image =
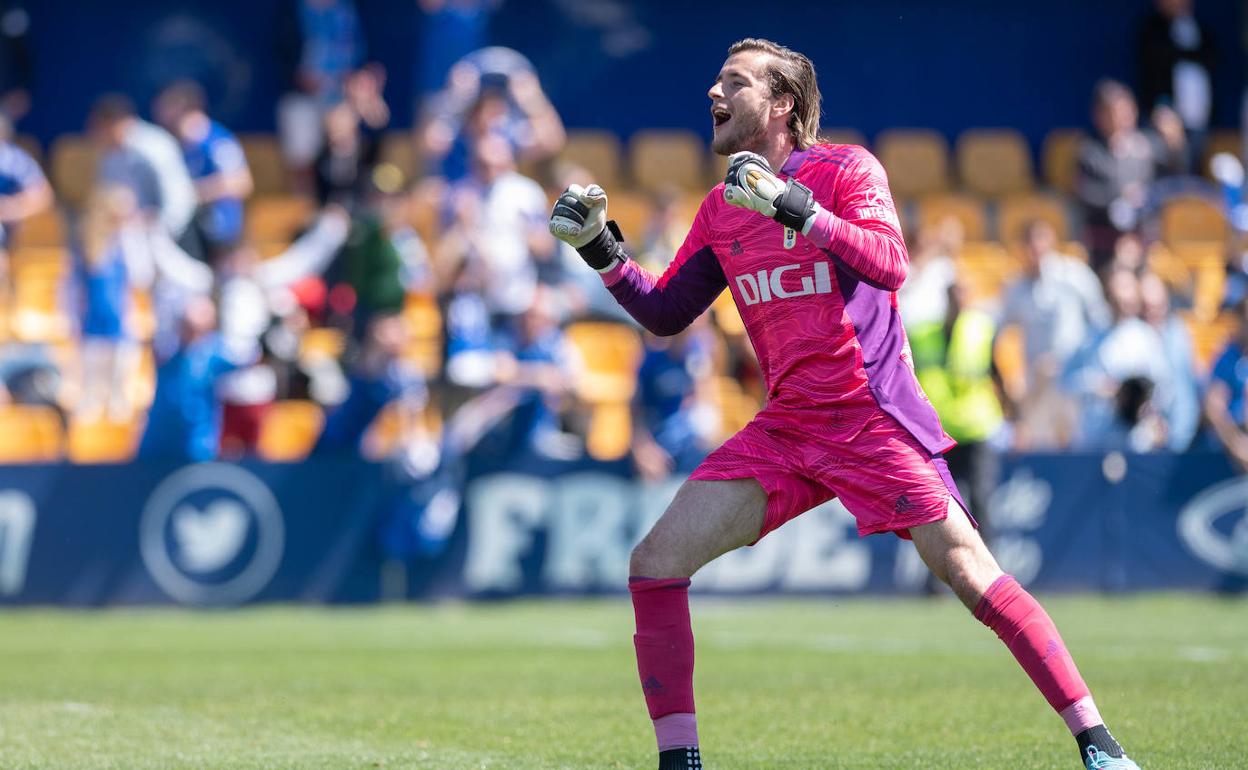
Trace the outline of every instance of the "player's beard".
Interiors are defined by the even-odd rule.
[[[728,131],[717,131],[713,137],[711,148],[716,154],[726,156],[743,151],[757,151],[767,131],[767,118],[768,106],[764,103],[757,112],[752,113],[742,109],[734,111],[730,121],[732,125]]]

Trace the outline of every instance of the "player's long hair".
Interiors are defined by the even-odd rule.
[[[772,41],[755,38],[747,38],[734,43],[729,49],[728,56],[744,51],[761,51],[769,54],[774,58],[768,69],[772,97],[787,93],[794,97],[794,107],[787,123],[797,149],[805,149],[818,142],[821,114],[821,97],[813,64],[808,57]]]

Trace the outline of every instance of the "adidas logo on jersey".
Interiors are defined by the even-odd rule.
[[[752,273],[743,274],[735,277],[741,299],[747,306],[774,300],[816,294],[831,294],[830,268],[828,261],[816,261],[812,263],[784,265],[770,270],[763,269]],[[793,273],[808,268],[811,274]]]

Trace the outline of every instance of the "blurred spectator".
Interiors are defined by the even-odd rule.
[[[129,416],[131,408],[127,395],[128,379],[136,370],[138,349],[127,328],[127,316],[130,309],[132,286],[127,260],[146,247],[142,228],[136,225],[137,207],[131,191],[123,187],[101,187],[92,193],[81,221],[76,260],[81,275],[83,307],[80,329],[82,348],[82,377],[77,409],[78,419],[89,423],[106,415],[114,422],[121,422]]]
[[[138,454],[140,458],[194,462],[211,460],[217,456],[220,437],[222,407],[216,391],[219,377],[227,372],[255,361],[259,352],[257,347],[240,338],[229,340],[217,332],[217,310],[208,297],[198,297],[189,302],[180,324],[180,347],[170,358],[157,364],[156,389]]]
[[[373,459],[380,459],[386,447],[376,440],[363,448],[360,444],[383,410],[391,404],[399,428],[396,447],[404,450],[412,439],[423,437],[423,423],[420,418],[428,404],[428,391],[424,379],[416,368],[403,357],[409,338],[408,324],[400,314],[374,316],[368,327],[363,345],[348,373],[349,387],[347,398],[328,415],[324,429],[314,449],[316,454],[353,453],[361,452]]]
[[[1096,86],[1093,104],[1093,121],[1098,134],[1082,139],[1078,155],[1078,177],[1076,195],[1083,208],[1093,267],[1099,269],[1111,258],[1114,242],[1118,235],[1136,228],[1151,185],[1159,175],[1183,172],[1186,143],[1181,124],[1171,109],[1163,107],[1153,112],[1154,132],[1145,132],[1138,127],[1138,110],[1134,96],[1126,86],[1114,80],[1102,80]]]
[[[1164,357],[1170,373],[1170,386],[1167,402],[1163,405],[1168,434],[1166,445],[1172,451],[1180,452],[1189,448],[1194,440],[1200,421],[1200,409],[1194,351],[1190,333],[1182,319],[1172,312],[1169,292],[1163,281],[1155,273],[1145,273],[1140,280],[1144,320],[1158,332],[1162,339]]]
[[[449,288],[441,300],[445,340],[445,358],[444,375],[449,385],[462,392],[449,394],[448,406],[457,406],[464,398],[494,383],[494,340],[489,309],[484,299],[484,268],[478,263],[460,262],[456,273],[448,281]]]
[[[21,222],[51,209],[54,202],[53,192],[38,164],[30,155],[12,142],[12,125],[0,112],[0,280],[3,280],[7,267],[7,251],[11,247],[14,233],[20,229]]]
[[[15,123],[27,114],[30,108],[30,94],[34,77],[32,60],[29,50],[31,20],[25,3],[20,0],[4,0],[0,5],[0,113]]]
[[[344,100],[347,77],[364,61],[364,40],[354,3],[349,0],[296,0],[287,7],[278,52],[285,61],[287,71],[292,73],[290,81],[291,90],[277,104],[277,125],[284,158],[296,176],[296,189],[307,189],[308,173],[324,143],[323,116],[330,107]]]
[[[476,145],[488,136],[499,136],[511,144],[512,156],[525,165],[552,159],[563,146],[566,136],[562,121],[544,92],[530,62],[515,50],[499,47],[486,47],[465,57],[451,67],[445,88],[430,99],[430,109],[420,133],[423,154],[436,174],[452,181],[460,179],[469,172]]]
[[[1226,267],[1226,274],[1221,310],[1231,310],[1237,307],[1241,301],[1248,297],[1248,232],[1233,230],[1227,244],[1225,253]]]
[[[273,320],[273,303],[279,301],[299,282],[319,275],[330,263],[346,239],[349,226],[348,216],[339,208],[331,206],[323,212],[313,227],[281,254],[262,261],[252,245],[244,244],[224,254],[219,261],[219,274],[215,276],[207,266],[194,260],[171,243],[155,250],[158,270],[166,280],[175,282],[192,296],[205,297],[216,287],[220,295],[221,335],[235,349],[260,350],[260,342]],[[277,376],[270,363],[257,355],[248,365],[235,367],[229,373],[221,373],[217,388],[225,413],[224,438],[232,456],[253,451],[259,436],[260,425],[268,406],[277,398]]]
[[[1098,279],[1089,267],[1080,260],[1057,252],[1057,236],[1051,225],[1038,219],[1025,225],[1023,243],[1024,275],[1005,290],[1001,328],[1017,323],[1022,329],[1028,380],[1023,393],[1009,393],[1011,401],[1019,405],[1019,426],[1025,446],[1050,448],[1063,445],[1070,418],[1064,401],[1054,384],[1069,359],[1087,338],[1107,326],[1111,319]]]
[[[996,486],[999,474],[999,463],[993,442],[1004,428],[1000,383],[993,362],[996,328],[992,317],[984,312],[967,306],[966,288],[956,279],[948,286],[945,317],[939,320],[919,323],[908,329],[915,371],[920,383],[936,410],[947,433],[959,443],[945,454],[951,473],[960,488],[969,493],[967,501],[982,527],[986,526],[989,498]]]
[[[429,255],[423,241],[411,225],[407,215],[408,197],[393,191],[389,193],[377,190],[366,213],[356,219],[343,250],[341,274],[354,293],[355,301],[353,329],[362,336],[374,314],[393,314],[403,311],[409,293],[416,292],[431,294],[435,289]]]
[[[919,229],[915,247],[911,252],[910,272],[899,294],[898,305],[906,329],[921,325],[946,322],[949,292],[957,277],[954,258],[961,252],[964,240],[964,229],[959,218],[947,216],[934,223]]]
[[[1235,308],[1238,324],[1237,332],[1214,363],[1203,404],[1203,414],[1212,429],[1217,440],[1222,446],[1234,465],[1243,471],[1248,472],[1248,425],[1245,420],[1245,395],[1248,391],[1248,299],[1243,299]]]
[[[552,309],[554,305],[547,289],[533,294],[528,308],[511,322],[496,345],[495,370],[497,383],[517,392],[519,400],[512,415],[510,436],[515,450],[527,449],[554,459],[574,459],[582,453],[582,441],[562,430],[561,418],[580,371],[579,358],[564,336]]]
[[[484,291],[488,308],[502,323],[525,312],[532,304],[538,282],[539,261],[549,263],[556,262],[555,242],[547,229],[548,199],[540,185],[517,172],[511,146],[502,137],[488,136],[474,146],[473,174],[453,186],[450,195],[449,225],[444,232],[437,261],[445,265],[466,261],[479,263],[485,280]]]
[[[153,111],[157,121],[180,141],[187,168],[195,184],[198,206],[194,223],[194,238],[186,239],[193,256],[213,259],[217,254],[238,244],[243,236],[244,200],[252,194],[253,182],[242,147],[233,133],[207,115],[205,95],[201,87],[192,81],[178,81],[163,89],[155,101]]]
[[[350,102],[342,101],[325,112],[324,121],[326,142],[315,161],[314,170],[316,198],[320,205],[337,204],[354,213],[368,194],[371,171],[377,160],[379,147],[376,141],[362,130],[359,116]]]
[[[10,342],[0,349],[0,404],[17,404],[46,406],[55,410],[63,423],[67,422],[61,405],[61,394],[63,383],[62,373],[45,345]]]
[[[650,207],[643,232],[633,235],[641,246],[634,258],[644,267],[661,275],[685,239],[691,224],[681,213],[682,191],[676,186],[654,192],[649,201]]]
[[[1146,452],[1164,448],[1169,438],[1165,412],[1174,390],[1174,376],[1163,352],[1164,344],[1157,330],[1142,320],[1142,299],[1140,279],[1131,272],[1119,271],[1110,276],[1107,285],[1108,299],[1113,312],[1113,323],[1108,328],[1093,334],[1068,364],[1063,379],[1064,387],[1080,404],[1080,424],[1072,445],[1077,449],[1094,450],[1113,449]]]
[[[1146,113],[1161,105],[1174,108],[1186,130],[1192,154],[1188,161],[1199,159],[1212,111],[1213,95],[1212,79],[1216,57],[1210,29],[1195,18],[1192,0],[1156,0],[1154,10],[1143,21],[1139,30],[1137,53],[1141,104]]]
[[[187,234],[197,206],[196,192],[177,140],[163,129],[138,118],[129,99],[121,94],[104,95],[95,103],[89,118],[90,133],[103,152],[97,175],[96,184],[124,186],[132,191],[140,209],[165,228],[169,235],[181,243]]]
[[[633,406],[633,459],[640,475],[647,480],[660,480],[673,472],[688,473],[713,449],[720,432],[721,418],[713,393],[714,369],[713,353],[714,335],[706,317],[702,317],[688,328],[674,336],[659,337],[643,331],[645,350],[637,375],[637,389]]]

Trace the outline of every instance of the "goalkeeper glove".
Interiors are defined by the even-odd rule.
[[[626,255],[620,242],[623,238],[615,222],[606,219],[607,197],[600,185],[592,184],[585,188],[573,183],[557,199],[549,221],[549,229],[552,235],[575,248],[587,264],[600,272],[608,271],[619,261],[626,260]]]
[[[805,234],[813,220],[818,207],[809,188],[792,178],[782,182],[772,171],[766,159],[753,152],[740,152],[732,155],[725,180],[724,199],[729,204],[755,211],[775,220],[787,227]]]

